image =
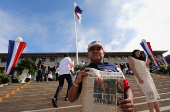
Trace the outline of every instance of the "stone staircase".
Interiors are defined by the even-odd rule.
[[[51,81],[47,82],[32,82],[23,84],[19,83],[11,83],[7,86],[0,88],[0,112],[20,112],[18,111],[27,112],[81,112],[81,107],[82,109],[81,103],[79,99],[75,102],[73,103],[68,102],[70,101],[64,101],[64,98],[66,94],[67,88],[67,83],[65,80],[65,84],[59,96],[58,103],[58,108],[54,108],[51,102],[51,100],[53,97],[58,86],[58,81]],[[159,94],[161,98],[159,101],[159,104],[161,108],[161,112],[170,112],[170,82],[170,78],[166,76],[164,79],[164,77],[160,75],[159,77],[156,75],[151,77],[153,78]],[[130,85],[133,92],[134,98],[135,112],[149,112],[147,104],[146,99],[142,91],[137,84],[134,78],[135,77],[131,75],[129,76],[126,75],[126,79],[128,80]]]
[[[169,84],[170,80],[170,77],[168,76],[161,75],[155,74],[151,74],[151,75],[153,79],[157,89],[160,96],[160,99],[158,100],[160,108],[161,108],[161,112],[170,112],[170,82]],[[134,97],[135,112],[149,112],[147,103],[146,98],[136,82],[136,79],[135,81],[134,76],[130,75],[132,76],[126,76],[126,78],[128,81],[131,87]]]

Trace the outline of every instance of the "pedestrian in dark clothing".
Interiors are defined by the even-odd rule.
[[[42,59],[40,59],[37,65],[38,69],[38,73],[36,79],[37,77],[37,82],[42,81],[42,73],[43,67],[44,67],[46,66],[42,63]]]

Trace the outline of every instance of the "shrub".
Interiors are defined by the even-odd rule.
[[[170,66],[169,64],[166,68],[168,74],[170,75]]]
[[[83,68],[87,66],[85,65],[75,65],[74,68],[74,76],[78,70]]]
[[[168,73],[166,67],[166,65],[160,65],[158,69],[158,72],[163,72],[161,73],[167,74]]]
[[[10,80],[8,76],[8,74],[7,76],[5,72],[2,72],[0,75],[0,79],[1,81],[0,82],[3,84],[5,84],[9,82]]]
[[[150,67],[150,73],[154,73],[154,69],[151,69]]]
[[[12,76],[12,83],[19,83],[23,80],[19,77],[21,76],[15,76],[17,77]]]

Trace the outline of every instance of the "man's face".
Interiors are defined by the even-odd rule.
[[[87,56],[91,59],[89,60],[93,63],[101,61],[100,62],[100,63],[104,61],[103,60],[105,52],[102,48],[103,47],[96,46],[91,47],[88,51],[87,54]]]

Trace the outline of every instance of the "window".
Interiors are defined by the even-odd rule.
[[[6,58],[2,58],[1,62],[7,62],[7,59]]]
[[[105,61],[109,60],[107,59],[109,58],[104,58]]]
[[[42,58],[42,62],[45,62],[46,60],[46,58]]]
[[[111,56],[112,61],[113,60],[117,60],[115,58],[115,56]]]
[[[121,60],[123,58],[120,56],[118,56],[118,59]]]
[[[54,62],[55,60],[54,56],[53,58],[52,56],[50,59],[50,62]]]
[[[128,56],[125,56],[125,59],[128,60]]]
[[[36,58],[34,58],[30,59],[34,62],[36,62]]]
[[[27,59],[27,57],[23,57],[22,59]]]
[[[108,56],[104,56],[104,60],[108,60]]]

